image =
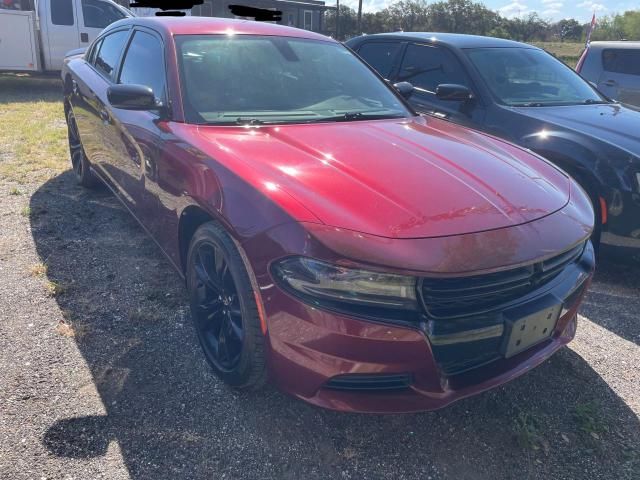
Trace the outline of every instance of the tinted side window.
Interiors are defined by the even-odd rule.
[[[364,44],[358,51],[358,54],[372,67],[384,77],[389,78],[396,57],[400,49],[401,45],[400,43],[383,42],[372,42]]]
[[[98,28],[102,29],[114,22],[125,17],[125,15],[113,5],[100,0],[82,0],[82,9],[84,22],[84,26],[88,28]]]
[[[163,47],[159,40],[152,35],[144,32],[138,31],[134,35],[126,54],[121,71],[119,83],[128,84],[138,84],[148,86],[152,89],[157,99],[163,101],[165,97],[165,80]]]
[[[100,48],[102,42],[102,38],[93,45],[90,51],[88,56],[86,58],[87,62],[88,62],[95,65],[95,63],[96,55]]]
[[[95,67],[107,77],[112,78],[117,66],[117,62],[124,47],[125,42],[130,31],[122,30],[106,36],[103,39],[95,61]]]
[[[640,76],[640,50],[633,50],[629,49],[613,50],[609,49],[603,51],[603,64],[604,70],[610,72]]]
[[[463,85],[472,88],[460,64],[452,53],[443,48],[423,45],[415,45],[413,44],[408,46],[404,57],[399,75],[398,81],[407,81],[413,84],[417,89],[425,91],[429,93],[435,93],[436,88],[439,84],[446,83]]]
[[[51,20],[52,24],[57,25],[68,25],[66,26],[74,25],[74,20],[73,7],[72,0],[51,0],[50,4],[51,14]]]

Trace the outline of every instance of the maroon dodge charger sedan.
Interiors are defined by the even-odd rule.
[[[341,44],[318,34],[271,24],[194,17],[127,19],[109,26],[84,53],[68,56],[62,73],[72,164],[79,183],[88,187],[102,180],[150,234],[186,281],[195,328],[206,358],[219,377],[235,387],[256,388],[270,377],[281,389],[312,404],[345,411],[403,412],[435,409],[510,380],[541,363],[575,336],[577,309],[594,270],[594,255],[589,239],[594,216],[587,196],[572,179],[542,158],[510,144],[439,119],[416,116],[399,92],[409,93],[411,85],[390,86]]]

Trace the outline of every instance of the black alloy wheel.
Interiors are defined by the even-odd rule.
[[[219,370],[230,371],[238,364],[242,350],[244,335],[241,307],[237,291],[227,261],[219,248],[211,242],[201,242],[194,253],[194,269],[197,277],[195,285],[196,293],[196,310],[195,314],[198,328],[204,339],[212,361]]]
[[[234,242],[224,229],[215,223],[209,222],[198,228],[191,241],[187,259],[187,286],[190,298],[191,313],[198,338],[206,358],[217,375],[230,385],[243,388],[256,388],[262,385],[266,379],[266,372],[264,356],[264,335],[261,328],[255,294],[241,256]]]

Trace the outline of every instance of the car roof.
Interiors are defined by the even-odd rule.
[[[245,20],[208,17],[187,16],[183,17],[159,16],[154,17],[135,17],[121,20],[111,25],[111,28],[129,24],[145,26],[170,35],[203,35],[208,34],[284,36],[335,42],[335,40],[320,34],[296,28],[264,22]]]
[[[461,34],[432,32],[394,32],[362,36],[356,38],[359,40],[366,38],[382,38],[400,40],[404,40],[444,44],[456,48],[500,48],[513,47],[537,49],[537,47],[522,43],[509,40],[483,36]]]
[[[604,49],[604,48],[627,49],[640,49],[640,41],[595,41],[590,43],[590,48]]]

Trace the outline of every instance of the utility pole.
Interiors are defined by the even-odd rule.
[[[359,0],[358,10],[357,19],[357,35],[361,35],[362,33],[362,0]]]
[[[336,40],[340,40],[340,30],[339,26],[340,14],[340,0],[336,0],[336,12],[335,23],[336,21],[335,30]]]

